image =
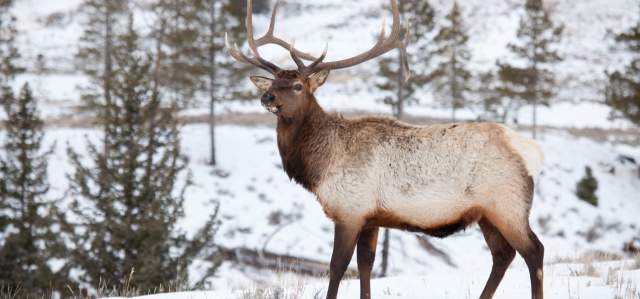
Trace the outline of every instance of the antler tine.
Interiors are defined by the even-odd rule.
[[[262,58],[258,50],[259,45],[257,45],[254,37],[254,33],[252,20],[253,12],[253,0],[247,0],[247,13],[245,22],[247,33],[247,39],[249,46],[252,51],[254,56],[257,61],[266,66],[272,70],[270,72],[274,73],[280,70],[276,65]],[[276,9],[279,1],[276,2],[276,7],[274,8],[272,21],[270,25],[270,32],[274,31],[273,30],[275,17],[276,13]]]
[[[400,38],[401,29],[400,20],[400,14],[397,3],[397,0],[390,0],[393,18],[393,23],[391,32],[388,37],[386,37],[384,24],[376,42],[372,48],[367,51],[350,58],[337,61],[318,63],[320,64],[315,65],[311,71],[313,73],[326,69],[340,69],[350,67],[364,62],[382,55],[396,48],[398,48],[405,56],[405,47],[406,39],[402,40]]]
[[[296,41],[292,41],[289,51],[292,58],[300,71],[306,68],[303,61],[299,58],[295,52],[295,46],[294,48],[295,42]]]
[[[281,2],[281,0],[277,0],[272,10],[272,13],[269,26],[265,36],[273,36],[275,28],[275,23],[277,14],[277,10]]]
[[[225,47],[228,53],[235,59],[240,62],[246,63],[247,64],[251,64],[263,69],[271,73],[276,73],[279,69],[277,66],[265,60],[260,57],[250,57],[246,55],[239,49],[237,44],[230,45],[227,32],[225,34]]]
[[[252,9],[253,5],[252,0],[247,0],[247,15],[246,19],[247,41],[251,50],[253,53],[253,57],[248,56],[243,53],[235,43],[233,46],[231,46],[228,39],[228,35],[229,34],[225,33],[225,47],[231,56],[238,61],[248,64],[251,64],[263,69],[273,74],[277,73],[281,69],[274,64],[262,58],[259,53],[258,48],[255,41],[253,33],[252,18]]]
[[[328,43],[327,43],[321,55],[314,61],[308,66],[305,66],[301,59],[299,58],[293,50],[293,45],[290,51],[291,56],[298,67],[299,72],[303,75],[307,76],[313,73],[316,66],[322,62],[325,58],[327,54],[328,50]]]
[[[307,67],[310,70],[312,70],[325,59],[328,51],[328,42],[327,44],[326,42],[325,47],[320,57],[317,59]]]
[[[277,11],[281,3],[281,0],[277,0],[273,7],[270,21],[269,26],[265,34],[261,37],[252,41],[255,48],[268,44],[274,44],[279,46],[287,50],[291,51],[292,45],[279,38],[274,35],[275,29],[275,24],[277,16]],[[297,49],[293,48],[293,52],[300,58],[310,61],[316,60],[316,58],[310,54],[301,51]],[[252,22],[252,16],[247,15],[247,22]],[[251,8],[252,10],[252,1],[248,0],[248,2],[251,1],[251,3],[248,3],[248,9]],[[253,29],[251,25],[251,32],[253,34]],[[250,27],[247,23],[247,28]]]

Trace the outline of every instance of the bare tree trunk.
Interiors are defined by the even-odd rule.
[[[454,101],[452,109],[452,115],[451,119],[453,123],[454,122],[456,121],[456,108],[455,99],[454,97]]]
[[[533,100],[533,104],[532,123],[532,138],[535,139],[537,138],[537,95],[535,95]]]
[[[329,266],[327,262],[277,253],[246,248],[227,248],[220,246],[216,246],[222,260],[237,265],[241,268],[250,268],[262,270],[271,270],[280,273],[286,272],[315,277],[326,277]],[[355,278],[359,275],[355,269],[348,268],[345,273],[345,277],[350,278]]]
[[[534,61],[533,66],[533,70],[535,75],[533,85],[534,91],[533,96],[532,107],[533,105],[532,118],[532,138],[535,139],[537,138],[537,116],[538,94],[538,89],[539,91],[538,85],[540,81],[538,77],[539,75],[537,67],[537,61]]]
[[[111,88],[112,66],[112,20],[111,9],[107,3],[105,14],[105,30],[104,53],[104,62],[103,85],[103,89],[105,100],[105,107],[102,108],[103,113],[105,113],[104,126],[104,153],[107,158],[109,155],[109,142],[108,138],[110,129],[109,124],[110,113],[109,112],[109,108],[112,103],[111,98]]]
[[[397,88],[397,96],[396,109],[396,113],[395,117],[401,120],[404,116],[404,105],[405,101],[404,96],[404,82],[405,78],[404,77],[403,66],[405,57],[402,56],[402,51],[398,50],[398,65]]]
[[[209,112],[209,123],[210,145],[210,159],[209,164],[212,166],[216,166],[215,134],[216,119],[215,118],[215,88],[216,68],[215,64],[216,58],[215,44],[216,24],[216,5],[217,1],[214,0],[211,5],[210,28],[209,62],[210,66],[209,91],[210,95]]]
[[[390,235],[390,231],[387,227],[387,229],[384,229],[383,238],[382,254],[381,265],[381,269],[380,276],[382,277],[386,277],[388,272],[389,251]]]
[[[455,72],[456,66],[455,49],[451,51],[451,61],[449,82],[450,88],[450,92],[452,99],[452,122],[456,122],[456,113],[458,98],[459,97],[458,92],[458,88],[456,82],[456,76]]]

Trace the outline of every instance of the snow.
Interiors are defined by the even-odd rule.
[[[631,262],[619,261],[615,262],[593,264],[598,270],[602,269],[604,275],[595,276],[577,275],[584,264],[564,264],[546,265],[545,270],[545,299],[597,299],[608,298],[635,299],[639,294],[640,270],[630,270],[624,266]],[[410,275],[372,280],[372,298],[430,298],[437,299],[460,298],[477,298],[482,291],[491,268],[467,266],[463,269],[440,271],[422,276]],[[495,295],[494,299],[523,298],[530,298],[530,286],[528,270],[524,266],[516,265],[508,270]],[[308,299],[323,297],[327,283],[314,280],[283,281],[277,286],[266,290],[267,294],[274,294],[281,290],[282,298]],[[260,292],[247,287],[236,290],[228,289],[217,291],[205,291],[174,293],[135,297],[141,299],[211,299],[264,298],[259,296],[247,296],[247,294],[260,294]],[[338,298],[359,298],[359,282],[355,280],[344,280],[341,285]]]
[[[191,233],[206,221],[213,208],[212,200],[219,201],[222,226],[216,239],[219,244],[228,247],[245,247],[325,261],[329,261],[332,245],[333,225],[324,215],[320,206],[312,195],[291,181],[282,170],[276,144],[275,129],[266,126],[250,127],[231,125],[219,126],[217,130],[219,169],[229,175],[222,178],[208,166],[208,126],[201,124],[183,126],[182,133],[183,152],[189,157],[195,185],[186,193],[185,216],[179,227]],[[549,132],[542,135],[540,142],[546,154],[546,162],[537,186],[531,220],[533,228],[545,245],[547,262],[556,258],[575,257],[588,250],[621,251],[623,243],[640,234],[640,219],[637,215],[640,210],[640,180],[637,176],[638,166],[618,160],[619,154],[626,154],[640,161],[640,148],[597,142],[584,138],[577,138],[562,132]],[[491,258],[479,230],[475,225],[462,232],[445,239],[428,238],[432,244],[449,255],[457,268],[430,254],[420,247],[416,234],[397,231],[391,231],[390,273],[394,276],[427,275],[436,271],[463,271],[467,265],[490,267]],[[46,143],[58,142],[49,166],[52,197],[64,197],[68,182],[64,176],[72,171],[66,153],[66,144],[82,154],[86,151],[85,136],[92,140],[99,140],[99,129],[52,128],[47,130]],[[585,165],[591,166],[599,184],[600,207],[596,208],[581,201],[574,195],[576,182],[583,176]],[[298,215],[299,219],[287,225],[271,236],[280,226],[269,222],[270,215],[277,212]],[[221,278],[229,275],[242,281],[252,276],[232,267],[221,270]],[[214,290],[224,286],[226,282],[214,278],[211,283]],[[197,266],[191,275],[197,278]],[[609,173],[613,166],[616,172]]]
[[[564,127],[630,128],[631,124],[625,121],[609,122],[609,108],[603,104],[604,71],[618,69],[630,59],[629,53],[613,48],[612,34],[624,30],[636,21],[638,8],[633,0],[604,0],[570,1],[550,0],[545,2],[550,8],[555,19],[565,25],[564,37],[559,48],[565,59],[555,67],[559,82],[558,95],[551,100],[552,108],[541,108],[540,125]],[[44,54],[47,64],[56,71],[40,79],[49,93],[43,93],[47,115],[63,117],[80,104],[78,86],[83,86],[88,82],[80,75],[75,74],[74,55],[82,29],[78,7],[82,0],[47,1],[23,0],[16,2],[14,10],[18,18],[19,46],[23,56],[22,63],[32,72],[38,54]],[[389,3],[385,0],[361,1],[325,1],[300,0],[283,2],[275,33],[287,40],[295,40],[296,46],[312,53],[320,52],[328,41],[329,49],[327,60],[340,59],[362,52],[370,47],[383,21],[390,27],[390,13],[379,9]],[[522,10],[520,1],[486,0],[468,0],[462,8],[470,35],[469,47],[472,51],[471,69],[477,72],[486,71],[494,67],[496,60],[514,59],[505,46],[515,39],[516,29]],[[317,95],[328,110],[345,111],[355,110],[389,114],[389,108],[378,102],[371,78],[377,71],[376,62],[369,62],[349,70],[335,72]],[[436,105],[430,90],[419,90],[416,95],[420,100],[420,105],[406,109],[409,114],[442,118],[448,118],[450,114],[448,109]],[[280,64],[292,67],[293,63],[286,52],[276,46],[268,46],[261,50],[263,56]],[[238,112],[255,112],[259,105],[231,101],[219,104],[221,113]],[[437,18],[442,18],[450,8],[450,1],[436,0],[431,2],[436,9]],[[268,15],[258,15],[253,19],[257,34],[261,34],[267,26]],[[153,22],[150,16],[140,11],[142,5],[135,5],[140,28]],[[203,97],[189,113],[194,114],[206,114],[208,102]],[[530,117],[530,108],[526,107],[518,113],[519,123],[528,124]],[[463,110],[459,114],[462,119],[474,119],[477,113]],[[56,12],[61,20],[50,25],[45,21]],[[34,75],[27,73],[18,81],[31,80]],[[252,88],[248,81],[238,83]]]

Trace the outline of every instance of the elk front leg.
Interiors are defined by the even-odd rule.
[[[371,295],[370,282],[372,269],[375,258],[379,227],[373,227],[363,229],[359,237],[357,245],[357,258],[360,281],[360,299],[370,299]]]
[[[352,257],[361,228],[361,226],[357,226],[341,224],[336,224],[335,229],[333,251],[330,264],[330,281],[326,299],[336,299],[340,282],[345,272]]]

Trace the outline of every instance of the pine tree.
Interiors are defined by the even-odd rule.
[[[503,102],[503,98],[499,90],[497,76],[493,70],[482,73],[478,77],[478,82],[479,86],[476,90],[480,99],[480,103],[482,110],[482,115],[479,116],[479,119],[484,120],[498,121],[504,123],[507,115],[507,110]]]
[[[622,33],[616,35],[615,42],[622,45],[628,51],[633,54],[633,59],[623,72],[617,71],[608,75],[609,82],[605,92],[605,103],[610,106],[613,110],[611,114],[613,118],[623,118],[628,120],[640,127],[640,20],[633,27]]]
[[[402,69],[402,62],[401,52],[398,50],[398,57],[394,58],[388,57],[382,58],[379,63],[379,74],[382,80],[375,86],[380,90],[388,94],[380,100],[384,103],[391,107],[394,117],[401,119],[404,114],[405,106],[416,103],[418,103],[418,99],[413,96],[416,90],[431,80],[427,73],[431,56],[426,39],[433,29],[434,25],[434,11],[428,0],[399,1],[398,7],[401,15],[405,20],[405,23],[410,24],[411,34],[406,58],[411,66],[412,75],[407,81],[405,75]],[[406,34],[403,29],[402,36]]]
[[[12,5],[13,0],[0,0],[0,90],[0,97],[3,91],[9,92],[8,86],[9,82],[13,80],[16,74],[17,74],[23,70],[16,64],[16,60],[20,57],[18,50],[15,45],[15,40],[17,36],[16,20],[15,16],[11,13],[10,9]]]
[[[213,166],[217,165],[215,141],[215,104],[222,101],[255,99],[255,95],[251,92],[247,92],[238,82],[245,80],[248,72],[253,69],[248,65],[238,70],[238,65],[226,55],[224,37],[227,33],[230,39],[236,41],[246,40],[246,29],[244,28],[246,11],[245,1],[221,0],[205,1],[205,10],[203,11],[206,15],[201,19],[205,20],[203,26],[210,30],[203,35],[203,45],[208,54],[206,64],[208,71],[209,115],[210,139],[210,157],[209,164]],[[269,13],[270,0],[255,0],[253,8],[253,14]]]
[[[163,106],[160,93],[153,86],[154,75],[152,67],[154,60],[150,55],[142,56],[137,35],[130,20],[128,32],[120,37],[114,48],[113,57],[112,102],[103,108],[109,111],[101,114],[107,124],[105,131],[107,143],[102,151],[93,142],[88,142],[88,157],[93,163],[85,164],[84,159],[72,149],[67,150],[75,170],[70,176],[73,199],[72,211],[80,221],[72,232],[75,248],[71,258],[87,273],[80,279],[96,288],[101,281],[118,289],[123,287],[125,279],[132,277],[128,284],[144,294],[162,285],[186,283],[188,267],[199,257],[210,258],[216,224],[215,213],[192,239],[176,227],[177,223],[184,216],[183,207],[185,190],[190,184],[186,158],[181,152],[175,105]]]
[[[537,105],[550,105],[549,99],[554,96],[555,77],[551,67],[556,63],[560,62],[561,58],[553,46],[559,42],[561,38],[563,27],[554,25],[550,17],[549,11],[545,8],[542,0],[527,0],[525,7],[525,13],[521,19],[517,34],[520,42],[509,44],[509,48],[517,57],[523,61],[524,65],[498,64],[503,75],[506,95],[532,106],[532,135],[536,139],[537,123]]]
[[[83,34],[80,39],[80,45],[76,57],[76,62],[78,66],[92,81],[91,85],[84,88],[82,97],[88,109],[99,109],[100,106],[107,105],[111,100],[113,63],[112,56],[114,39],[118,32],[122,32],[122,24],[127,14],[128,8],[126,0],[112,0],[108,1],[98,0],[85,0],[81,6],[81,11],[84,17],[84,29]]]
[[[460,9],[456,0],[450,12],[446,17],[448,24],[442,27],[434,40],[437,46],[434,54],[438,56],[441,61],[432,75],[435,79],[435,89],[441,100],[444,104],[452,108],[452,120],[456,121],[456,110],[460,108],[465,107],[468,94],[471,91],[470,80],[472,76],[466,67],[470,60],[470,52],[467,46],[468,38]]]
[[[598,207],[598,198],[595,193],[598,188],[598,182],[592,173],[592,169],[587,165],[585,168],[585,174],[583,178],[577,183],[576,190],[576,195],[582,200],[594,206]]]
[[[481,119],[490,120],[505,123],[511,117],[510,113],[519,110],[522,106],[523,101],[521,99],[527,95],[527,91],[524,86],[530,81],[531,72],[526,69],[516,67],[496,61],[497,70],[490,70],[480,74],[478,77],[476,92],[480,100],[480,105],[484,113],[480,117]]]
[[[209,93],[210,157],[209,164],[216,166],[215,145],[215,104],[223,100],[246,99],[252,97],[243,89],[238,88],[239,84],[233,84],[244,79],[249,67],[238,71],[233,62],[224,56],[224,34],[228,33],[233,40],[246,40],[244,33],[245,1],[217,0],[208,1],[200,0],[182,0],[178,1],[158,0],[152,5],[157,19],[153,37],[156,43],[156,78],[158,86],[166,86],[174,101],[184,107],[193,103],[198,92]],[[254,12],[258,13],[268,11],[268,1],[254,1]]]
[[[186,107],[193,104],[196,92],[204,89],[204,81],[208,72],[206,61],[207,57],[207,49],[202,44],[203,36],[208,29],[202,29],[206,24],[207,15],[203,13],[206,8],[207,1],[201,0],[159,0],[154,5],[158,23],[156,31],[157,53],[160,85],[164,87],[173,101],[182,107]]]
[[[43,122],[38,116],[37,105],[30,88],[26,83],[17,99],[10,93],[5,94],[4,108],[8,119],[3,123],[6,130],[3,156],[0,162],[0,176],[2,180],[0,187],[0,258],[0,285],[11,286],[15,289],[19,288],[21,297],[40,297],[49,295],[53,292],[64,293],[67,285],[72,285],[68,280],[69,265],[61,264],[59,269],[50,267],[49,262],[55,259],[62,261],[66,256],[66,247],[60,235],[61,228],[64,224],[64,215],[55,208],[57,202],[46,198],[49,188],[47,177],[47,160],[53,148],[43,153],[42,142],[44,134],[42,130]]]

